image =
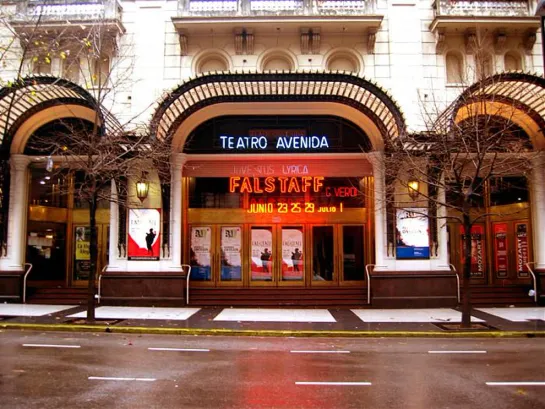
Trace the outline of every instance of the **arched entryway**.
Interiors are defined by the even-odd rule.
[[[74,192],[81,174],[74,170],[60,170],[59,163],[46,148],[57,138],[92,131],[96,123],[100,132],[105,132],[107,128],[120,126],[111,116],[100,109],[95,99],[88,91],[68,81],[51,76],[32,76],[15,81],[0,90],[0,105],[2,109],[2,118],[0,122],[2,162],[2,190],[5,194],[2,201],[2,252],[0,260],[0,271],[11,277],[6,287],[10,297],[19,298],[21,294],[21,281],[17,275],[23,272],[25,263],[30,263],[34,266],[28,278],[29,284],[49,287],[85,285],[89,268],[85,240],[88,236],[88,211],[83,204],[75,200]],[[102,262],[106,263],[109,219],[109,206],[104,205],[98,216],[101,222],[99,243],[103,254]]]
[[[362,78],[342,73],[276,73],[258,74],[220,73],[198,77],[170,93],[160,105],[152,122],[153,133],[171,144],[175,163],[172,187],[173,206],[171,220],[182,214],[183,223],[172,225],[172,253],[179,252],[180,261],[192,265],[194,302],[212,304],[236,302],[256,305],[269,303],[316,304],[361,304],[365,302],[366,283],[365,265],[374,262],[377,253],[383,254],[383,206],[375,206],[375,194],[383,191],[380,175],[377,187],[372,158],[405,131],[404,120],[398,107],[380,87]],[[377,212],[380,228],[376,234]]]

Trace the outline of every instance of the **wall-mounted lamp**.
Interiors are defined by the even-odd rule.
[[[407,185],[408,193],[411,199],[414,200],[418,197],[419,193],[419,181],[414,179],[412,179],[407,182]]]
[[[147,198],[149,190],[149,183],[146,178],[147,172],[142,172],[140,179],[136,182],[136,194],[139,200],[142,202]]]

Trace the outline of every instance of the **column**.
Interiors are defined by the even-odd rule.
[[[384,156],[382,152],[374,152],[370,158],[373,167],[374,185],[375,228],[375,270],[384,269],[386,266],[387,248],[386,215],[385,175],[384,172]]]
[[[438,190],[437,205],[437,220],[431,222],[437,223],[438,241],[438,266],[449,266],[450,261],[448,258],[448,243],[447,220],[447,210],[446,206],[439,205],[442,203],[446,203],[446,195],[444,187],[444,175],[442,181],[443,185],[439,186]]]
[[[535,261],[536,263],[534,267],[539,270],[545,270],[545,237],[542,235],[545,230],[545,186],[543,181],[545,180],[545,166],[544,159],[540,156],[532,159],[532,171],[530,183],[531,194],[531,211],[533,222],[533,238]]]
[[[171,243],[172,267],[177,268],[181,267],[182,251],[182,230],[183,226],[182,213],[183,198],[182,193],[182,173],[183,167],[187,159],[187,155],[180,153],[176,153],[171,155],[171,207],[170,224],[172,240]]]
[[[119,257],[118,242],[119,230],[118,226],[119,220],[119,208],[117,187],[115,181],[112,179],[111,188],[110,215],[109,246],[109,252],[108,269],[115,267],[117,267],[117,261]]]
[[[31,161],[30,157],[19,154],[10,156],[10,166],[11,170],[10,181],[10,196],[7,239],[8,247],[7,256],[2,263],[2,269],[9,270],[19,271],[24,269],[26,240],[26,224],[28,204],[28,167]]]

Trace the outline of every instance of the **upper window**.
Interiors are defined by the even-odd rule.
[[[353,56],[346,53],[336,53],[330,57],[327,62],[327,69],[331,71],[344,71],[356,73],[359,71],[358,65],[358,61]]]
[[[504,59],[504,69],[507,71],[518,71],[522,70],[522,63],[520,55],[514,52],[510,51],[505,54]]]
[[[33,63],[32,69],[34,74],[51,74],[51,60],[49,56],[43,55],[39,55],[34,57],[32,61]]]
[[[461,56],[459,53],[450,51],[446,55],[446,70],[447,84],[461,84],[463,81],[463,61]]]

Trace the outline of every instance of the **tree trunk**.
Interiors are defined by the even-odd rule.
[[[463,227],[465,239],[463,242],[464,246],[463,274],[462,287],[463,300],[462,307],[462,317],[461,328],[470,328],[471,324],[471,292],[470,283],[471,273],[472,249],[471,228],[472,226],[469,214],[463,214]]]
[[[97,275],[98,259],[98,239],[96,221],[96,217],[97,199],[95,194],[89,202],[90,228],[90,271],[88,285],[87,310],[87,322],[92,324],[95,320],[95,294],[96,292],[95,283]]]

